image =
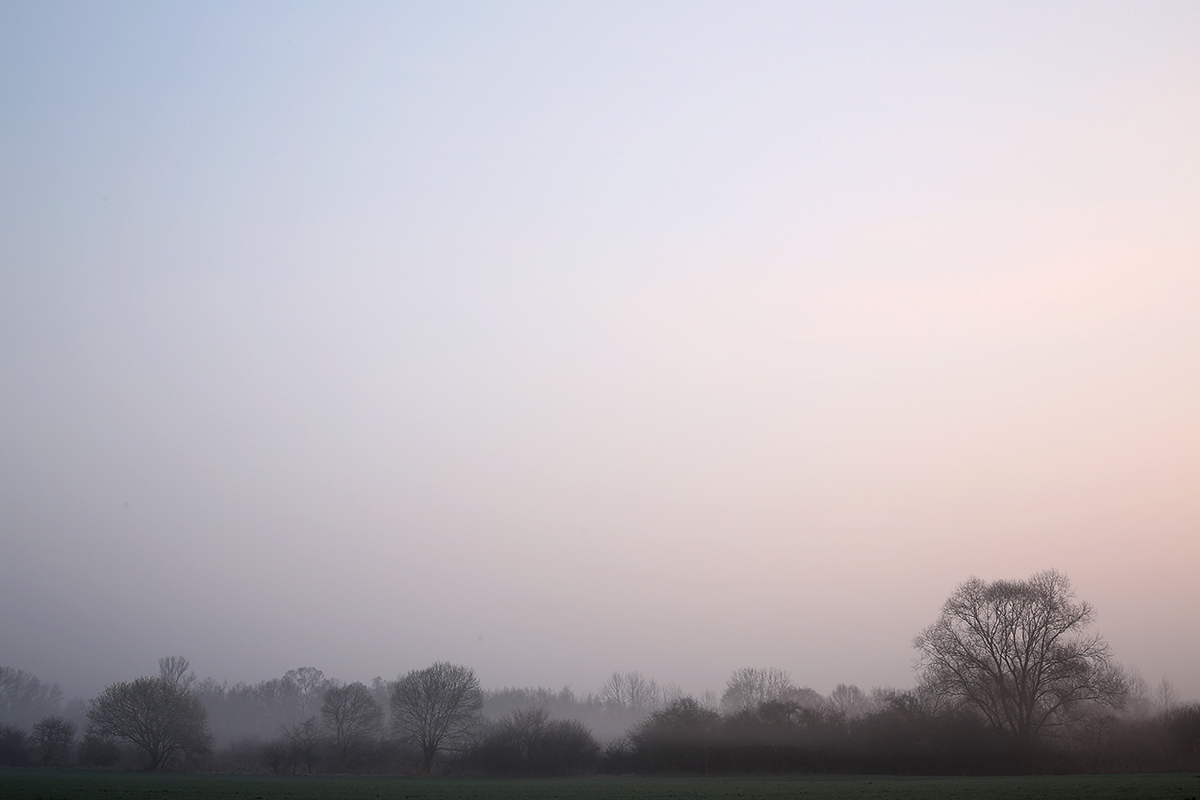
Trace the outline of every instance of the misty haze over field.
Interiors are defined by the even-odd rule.
[[[200,678],[257,683],[307,664],[346,681],[388,680],[441,660],[472,666],[485,688],[569,686],[585,698],[616,672],[638,672],[700,696],[748,664],[778,667],[815,692],[913,684],[914,640],[964,579],[1022,578],[1053,567],[1069,575],[1119,662],[1200,699],[1200,8],[1196,3],[808,3],[108,4],[7,2],[0,9],[0,664],[88,698],[113,682],[153,673],[159,656],[186,653]]]

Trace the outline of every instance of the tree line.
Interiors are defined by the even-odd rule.
[[[599,691],[579,698],[571,689],[483,689],[473,668],[442,662],[371,684],[333,680],[314,667],[301,667],[254,685],[198,681],[186,658],[160,658],[158,675],[112,684],[85,706],[61,707],[61,690],[20,671],[0,666],[0,765],[165,768],[284,773],[456,773],[486,775],[576,775],[600,771],[620,773],[869,772],[891,773],[985,773],[1038,771],[1200,769],[1200,704],[1177,704],[1165,682],[1155,703],[1140,678],[1116,664],[1105,640],[1092,630],[1094,609],[1077,599],[1066,576],[1049,570],[1022,581],[966,581],[948,598],[935,621],[913,639],[918,658],[914,688],[864,690],[842,684],[826,696],[793,683],[786,670],[751,666],[731,674],[723,692],[694,697],[635,672],[614,673]]]

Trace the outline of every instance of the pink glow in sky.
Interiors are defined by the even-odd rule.
[[[75,4],[9,3],[0,8],[0,565],[0,661],[82,694],[151,669],[159,655],[186,653],[199,674],[253,682],[306,663],[348,680],[389,676],[442,659],[474,665],[484,684],[597,687],[612,670],[637,670],[692,691],[717,688],[740,666],[777,665],[822,693],[839,683],[910,686],[913,640],[960,580],[1023,578],[1050,567],[1068,574],[1121,661],[1200,699],[1200,47],[1200,7],[1192,3],[872,4]]]

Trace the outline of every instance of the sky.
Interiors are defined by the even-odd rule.
[[[1200,5],[1185,2],[837,3],[65,3],[0,3],[0,662],[89,697],[109,683],[155,672],[158,656],[185,654],[201,677],[258,682],[305,664],[350,681],[389,678],[442,659],[474,666],[483,684],[597,689],[610,672],[634,670],[694,692],[720,688],[738,667],[775,666],[822,693],[839,684],[912,686],[913,639],[962,580],[1020,578],[1054,567],[1069,576],[1119,661],[1200,700],[1200,125]]]

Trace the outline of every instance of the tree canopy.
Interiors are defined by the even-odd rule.
[[[212,741],[208,729],[206,712],[198,698],[177,683],[168,679],[144,677],[110,686],[92,701],[87,711],[88,734],[105,739],[116,739],[131,743],[146,755],[146,770],[153,771],[168,764],[174,759],[198,756],[210,752]]]
[[[434,757],[442,749],[457,746],[478,723],[482,700],[480,682],[471,668],[446,662],[438,662],[427,668],[410,672],[398,681],[391,696],[392,725],[399,738],[418,747],[422,754],[422,765],[426,773],[431,771]]]
[[[989,583],[974,577],[959,586],[946,601],[937,620],[916,637],[913,644],[920,652],[919,667],[922,683],[942,699],[979,711],[994,728],[1022,745],[1032,743],[1049,730],[1069,722],[1081,711],[1100,706],[1121,707],[1126,694],[1126,680],[1111,658],[1108,645],[1100,635],[1087,631],[1095,616],[1091,605],[1077,600],[1067,576],[1050,569],[1023,581],[1001,580]]]

